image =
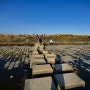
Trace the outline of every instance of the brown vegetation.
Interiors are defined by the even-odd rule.
[[[59,34],[61,35],[57,34],[59,35],[40,35],[42,38],[44,42],[44,44],[50,44],[50,42],[48,41],[53,40],[54,43],[52,44],[90,44],[90,36],[83,35],[79,35],[65,34]],[[2,35],[1,33],[0,38],[0,45],[30,45],[30,46],[34,45],[34,43],[38,41],[38,37],[35,35],[21,35],[23,34],[19,35]]]

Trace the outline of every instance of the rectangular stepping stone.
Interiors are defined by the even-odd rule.
[[[45,54],[45,58],[55,58],[57,56],[54,54]]]
[[[56,90],[56,87],[54,82],[52,78],[53,77],[45,77],[41,78],[29,79],[25,80],[25,85],[24,90]]]
[[[15,63],[16,62],[11,62],[8,68],[8,70],[12,69],[14,67]]]
[[[62,62],[61,61],[60,58],[56,57],[52,58],[46,58],[47,63],[53,64],[58,63]]]
[[[89,72],[90,72],[90,69],[88,68],[85,69]]]
[[[62,55],[61,60],[65,62],[73,61],[73,57],[69,56],[63,56]]]
[[[10,70],[14,67],[12,66],[10,66],[9,65],[8,70]]]
[[[30,62],[29,59],[27,59],[24,61],[26,65],[28,63]]]
[[[4,67],[5,68],[7,68],[9,65],[9,63],[6,63]]]
[[[42,51],[42,53],[43,55],[48,54],[50,53],[47,51]]]
[[[14,68],[18,68],[19,65],[17,64],[15,64]]]
[[[7,62],[4,67],[5,68],[7,68],[9,66],[10,62]]]
[[[23,59],[20,61],[24,62],[25,58],[21,58]]]
[[[42,48],[43,50],[44,46],[43,45],[39,45],[38,48]]]
[[[11,62],[9,66],[14,66],[15,64],[15,62]]]
[[[31,51],[36,51],[38,47],[33,47],[32,46]]]
[[[86,68],[83,66],[79,66],[84,69]]]
[[[79,76],[74,73],[68,73],[64,74],[55,74],[54,77],[58,85],[58,90],[60,90],[65,89],[63,90],[70,89],[80,87],[85,87],[85,83]]]
[[[38,55],[39,54],[38,51],[32,51],[32,55]]]
[[[45,59],[39,59],[33,58],[31,61],[32,65],[39,64],[45,64],[46,63]]]
[[[32,58],[40,59],[44,59],[44,57],[41,53],[40,55],[32,55]]]
[[[53,70],[51,66],[49,65],[51,64],[45,64],[43,65],[36,65],[32,67],[32,75],[42,74],[46,74],[53,73]]]
[[[16,63],[14,64],[19,65],[20,63],[20,61],[16,61]]]
[[[38,51],[42,53],[44,50],[43,48],[38,48]]]
[[[39,44],[40,43],[35,43],[35,46],[38,46]]]
[[[57,72],[67,72],[65,71],[69,72],[67,71],[73,71],[73,68],[69,65],[65,63],[61,64],[57,64],[53,65],[53,67],[56,73]]]

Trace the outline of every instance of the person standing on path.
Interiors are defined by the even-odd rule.
[[[41,37],[40,36],[39,41],[40,45],[42,45],[42,41],[43,42]]]

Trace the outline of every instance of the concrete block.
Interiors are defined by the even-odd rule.
[[[4,67],[5,68],[7,68],[9,66],[10,62],[7,62]]]
[[[63,56],[62,55],[61,60],[65,62],[73,61],[73,57],[69,56]]]
[[[20,63],[20,61],[16,61],[16,63],[14,64],[19,65]]]
[[[15,65],[15,62],[11,62],[9,66],[11,66],[11,67]]]
[[[32,55],[38,55],[39,54],[37,50],[36,51],[32,51]]]
[[[32,55],[32,58],[40,59],[44,59],[44,57],[41,53],[40,55]]]
[[[15,64],[14,68],[18,68],[19,65],[17,64]]]
[[[68,73],[64,74],[55,74],[54,77],[56,81],[58,84],[58,90],[63,90],[61,89],[67,90],[65,89],[70,89],[78,87],[85,87],[85,83],[79,76],[74,73]]]
[[[8,67],[8,70],[10,70],[14,67],[9,66],[11,67]]]
[[[51,57],[53,58],[46,58],[47,63],[53,64],[58,63],[62,62],[61,61],[60,58],[56,57]]]
[[[14,63],[10,63],[9,67],[8,65],[8,70],[10,70],[14,67]]]
[[[45,56],[44,54],[45,58],[55,58],[57,56],[54,54],[45,54]]]
[[[45,59],[39,59],[33,58],[31,61],[32,65],[39,64],[45,64],[46,63]]]
[[[35,46],[31,48],[31,51],[36,51],[38,47],[35,47]]]
[[[69,65],[65,63],[61,64],[57,64],[53,65],[53,67],[56,73],[57,72],[64,72],[73,71],[73,68]]]
[[[45,55],[45,54],[49,54],[49,52],[44,50],[43,52],[42,50],[42,54]]]
[[[54,82],[52,78],[53,77],[45,77],[41,78],[29,79],[25,80],[25,85],[24,90],[56,90],[56,87]]]
[[[49,65],[51,64],[46,64],[42,65],[36,65],[32,67],[32,75],[43,74],[53,73],[53,70],[51,66]]]
[[[45,47],[42,45],[40,45],[37,47],[43,49]]]
[[[44,51],[46,51],[42,48],[38,48],[38,51],[42,53]]]
[[[25,60],[25,62],[24,60],[25,64],[31,63],[28,61],[30,60]]]

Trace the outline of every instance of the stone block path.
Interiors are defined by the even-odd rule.
[[[72,67],[68,64],[65,62],[66,63],[62,63],[61,59],[55,54],[53,53],[49,53],[49,51],[44,50],[44,46],[42,44],[40,47],[39,43],[36,43],[34,47],[32,47],[32,51],[30,63],[30,67],[32,71],[32,76],[32,78],[30,79],[26,79],[25,82],[24,90],[59,90],[74,89],[79,87],[83,87],[83,88],[85,87],[85,83],[78,75],[74,73],[74,71],[73,67]],[[62,57],[62,60],[69,60],[72,58],[70,57],[71,58],[64,57]],[[42,76],[42,75],[46,74],[50,73],[51,73],[50,75]],[[37,77],[33,77],[35,74],[36,76]],[[70,71],[72,72],[69,72]]]

